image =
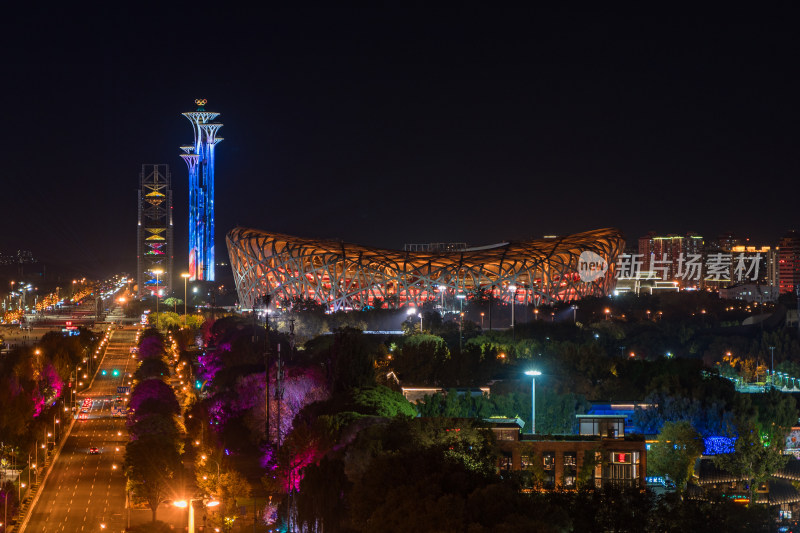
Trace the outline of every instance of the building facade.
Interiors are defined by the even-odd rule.
[[[613,289],[616,269],[616,257],[624,247],[624,240],[618,229],[597,230],[554,239],[513,242],[470,248],[455,252],[416,252],[381,249],[334,241],[307,239],[246,228],[236,228],[228,233],[226,240],[241,308],[250,309],[267,293],[275,300],[312,299],[334,311],[364,308],[380,300],[396,307],[419,306],[428,301],[450,302],[478,294],[501,301],[535,305],[571,301],[590,296],[603,296]]]
[[[781,294],[791,293],[795,293],[800,285],[800,234],[793,230],[785,235],[781,240],[779,245],[778,260],[778,266],[779,288]]]
[[[702,236],[690,232],[683,236],[671,234],[664,236],[658,236],[653,231],[639,238],[638,254],[640,255],[642,279],[655,279],[665,282],[672,282],[677,283],[679,288],[684,289],[690,288],[695,289],[702,285],[702,279],[694,280],[682,275],[685,270],[685,266],[691,258],[702,258],[704,251],[704,240]]]
[[[216,134],[223,124],[211,122],[220,114],[204,110],[207,100],[197,99],[197,111],[182,113],[191,122],[194,135],[194,144],[181,146],[184,152],[181,156],[187,164],[189,173],[189,273],[191,281],[215,281],[215,256],[214,241],[215,237],[214,214],[215,168],[215,145],[224,139]]]
[[[612,416],[587,416],[581,418],[581,434],[552,436],[523,434],[518,422],[511,419],[502,421],[489,419],[490,426],[495,435],[500,454],[498,469],[500,473],[509,472],[529,471],[541,477],[540,488],[547,490],[579,488],[582,480],[584,487],[604,488],[608,486],[645,488],[646,484],[646,442],[641,436],[625,436],[624,431],[624,418]]]
[[[137,266],[138,295],[140,298],[157,293],[170,294],[173,284],[173,259],[174,255],[171,175],[167,164],[150,164],[142,166],[138,193]]]

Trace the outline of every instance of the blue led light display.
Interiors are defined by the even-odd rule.
[[[206,99],[195,100],[197,111],[182,113],[192,124],[194,135],[194,145],[180,146],[184,153],[180,156],[186,161],[189,172],[189,272],[191,281],[202,280],[215,281],[214,216],[215,145],[223,139],[216,135],[222,124],[211,122],[220,114],[205,111]]]

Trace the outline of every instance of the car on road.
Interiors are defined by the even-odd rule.
[[[78,420],[88,420],[88,413],[84,413],[86,412],[79,414]]]
[[[88,453],[92,455],[99,454],[100,452],[98,448],[94,446],[93,446],[89,448],[89,452]]]

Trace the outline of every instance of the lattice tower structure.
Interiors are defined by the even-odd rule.
[[[501,301],[535,305],[574,301],[589,296],[604,296],[615,287],[616,257],[624,250],[625,240],[617,229],[603,229],[550,239],[503,243],[467,249],[459,252],[419,252],[388,250],[335,241],[308,239],[239,227],[227,233],[226,240],[240,305],[249,310],[266,293],[276,300],[291,300],[296,297],[313,299],[335,311],[370,307],[377,298],[398,306],[418,306],[429,300],[454,302],[459,295],[470,298],[480,294]],[[603,275],[589,282],[582,281],[578,271],[579,257],[588,250],[602,257],[609,265]]]
[[[162,295],[170,294],[173,287],[173,265],[174,253],[171,175],[168,164],[144,164],[140,174],[140,186],[138,192],[138,219],[137,276],[139,297],[154,295],[157,285]],[[156,276],[153,270],[160,270],[164,272]]]
[[[179,147],[185,152],[181,156],[187,164],[189,175],[189,273],[191,281],[203,280],[208,281],[215,281],[215,253],[214,242],[215,236],[214,211],[215,155],[215,146],[224,139],[216,135],[223,124],[212,122],[220,113],[205,111],[206,100],[196,100],[197,111],[182,113],[191,122],[194,135],[194,144]]]

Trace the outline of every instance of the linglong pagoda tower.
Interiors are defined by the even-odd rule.
[[[191,281],[215,281],[214,215],[215,145],[224,139],[216,135],[223,124],[212,122],[220,113],[205,111],[206,99],[195,100],[198,109],[182,114],[191,122],[194,135],[194,144],[180,147],[185,153],[180,156],[186,161],[189,172],[189,272]]]

